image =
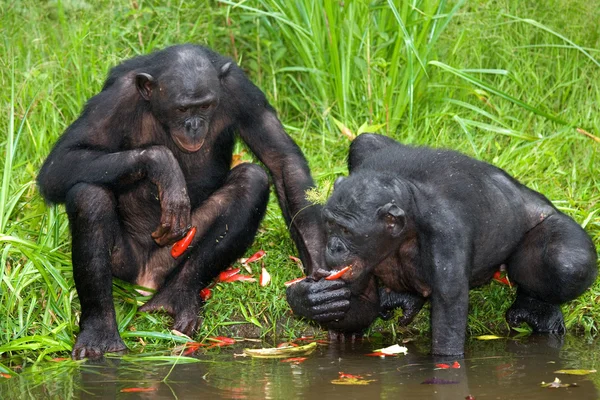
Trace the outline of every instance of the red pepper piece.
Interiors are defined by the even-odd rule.
[[[435,364],[436,366],[437,367],[441,369],[449,369],[450,367],[450,365],[446,364]]]
[[[298,347],[299,345],[295,343],[291,342],[283,342],[278,345],[277,344],[277,348],[288,347]]]
[[[346,266],[340,270],[329,275],[330,276],[325,277],[325,280],[334,280],[338,279],[351,269],[351,267],[350,266]]]
[[[395,355],[381,352],[372,352],[374,353],[369,353],[365,355],[367,356],[371,356],[376,357],[374,356],[384,357],[389,356],[393,356]]]
[[[218,276],[216,280],[218,282],[224,282],[228,281],[228,279],[240,273],[240,268],[236,268],[234,269],[227,269],[221,272]]]
[[[344,378],[351,379],[363,379],[363,376],[359,375],[357,375],[347,374],[343,372],[339,372],[339,377],[340,379]]]
[[[222,281],[223,282],[230,282],[241,281],[256,282],[256,278],[247,275],[235,274]]]
[[[461,367],[459,363],[456,361],[452,364],[452,368],[455,368],[456,369]]]
[[[244,264],[248,264],[256,261],[262,258],[267,253],[263,250],[260,250],[254,254],[245,261]]]
[[[307,357],[293,357],[291,358],[287,358],[280,361],[283,362],[288,362],[296,364],[298,364],[307,360]]]
[[[196,227],[192,227],[183,238],[176,242],[174,244],[171,250],[171,254],[173,258],[177,258],[183,254],[187,250],[193,239],[197,231]]]
[[[283,284],[287,287],[288,287],[297,283],[305,279],[307,277],[301,277],[299,278],[298,278],[288,281]]]
[[[203,301],[207,301],[212,295],[212,293],[211,289],[207,287],[207,288],[202,289],[200,292],[200,296]]]
[[[506,276],[503,276],[501,271],[496,271],[493,277],[494,280],[502,284],[507,285],[510,287],[512,287],[512,283],[510,282]]]
[[[158,390],[157,388],[147,388],[134,387],[130,388],[125,388],[120,390],[120,392],[127,393],[147,392],[150,392]]]

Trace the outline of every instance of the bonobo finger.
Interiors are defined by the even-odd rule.
[[[320,281],[315,281],[307,283],[308,287],[308,293],[312,293],[327,292],[337,290],[345,287],[346,285],[345,281],[339,280],[328,281],[326,280],[318,280]]]
[[[330,303],[335,301],[344,300],[349,300],[351,296],[351,291],[347,288],[344,288],[336,290],[316,293],[310,294],[307,297],[309,305],[314,306],[326,303]]]
[[[322,268],[317,268],[310,276],[318,280],[326,277],[330,275],[331,273],[331,272]]]
[[[349,310],[350,306],[350,300],[341,300],[339,301],[332,302],[311,307],[311,310],[314,316],[315,315],[323,314],[335,312],[340,312],[344,313]]]
[[[316,315],[312,318],[317,322],[322,323],[325,323],[339,320],[343,318],[345,318],[344,317],[346,313],[344,312],[339,311],[337,312],[332,312],[321,314]]]

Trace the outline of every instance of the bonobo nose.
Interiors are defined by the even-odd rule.
[[[341,265],[344,261],[347,254],[347,249],[343,242],[337,238],[333,237],[328,242],[326,248],[326,252],[325,256],[328,266],[334,266]]]
[[[192,118],[185,121],[185,127],[188,132],[194,132],[198,130],[200,128],[201,124],[201,120],[198,118]]]

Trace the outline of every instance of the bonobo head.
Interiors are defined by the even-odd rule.
[[[359,291],[375,267],[399,247],[405,235],[405,228],[407,224],[407,208],[410,204],[410,194],[402,182],[390,175],[376,175],[371,172],[353,174],[347,178],[341,178],[336,181],[332,195],[323,209],[323,219],[325,224],[327,237],[326,262],[329,269],[337,270],[350,265],[352,270],[342,276],[342,279],[350,283],[353,291]]]
[[[162,65],[167,65],[154,73],[141,71],[136,74],[136,86],[142,98],[149,103],[151,112],[170,135],[172,139],[183,152],[196,152],[203,146],[213,115],[218,107],[221,94],[221,87],[220,78],[227,73],[232,63],[227,63],[218,72],[203,51],[189,47],[181,47],[175,52],[170,53],[171,59]]]

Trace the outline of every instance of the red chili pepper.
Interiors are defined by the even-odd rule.
[[[359,375],[357,375],[347,374],[343,372],[339,372],[339,377],[340,379],[344,378],[353,379],[363,379],[363,376]]]
[[[232,282],[239,281],[256,282],[256,278],[247,275],[235,274],[237,275],[233,275],[226,279],[221,282]]]
[[[200,292],[200,296],[203,301],[207,301],[212,295],[212,293],[211,289],[207,287],[207,288],[202,289]]]
[[[13,378],[12,377],[12,375],[5,373],[0,373],[0,377],[7,379]]]
[[[296,364],[298,364],[307,360],[307,357],[293,357],[291,358],[287,358],[280,361],[283,362],[288,362]]]
[[[288,287],[297,283],[305,279],[307,277],[301,277],[299,278],[298,278],[288,281],[283,284],[287,287]]]
[[[49,361],[56,362],[60,362],[70,360],[70,358],[62,357],[56,357],[58,358],[54,358]]]
[[[380,352],[372,352],[374,353],[369,353],[365,355],[367,356],[371,356],[376,357],[376,356],[380,357],[393,356],[395,355],[391,354]]]
[[[436,366],[437,367],[441,369],[449,369],[450,367],[450,365],[446,364],[435,364]]]
[[[452,364],[452,368],[459,368],[461,367],[459,363],[456,361]]]
[[[325,277],[325,280],[334,280],[338,279],[351,269],[351,267],[350,266],[346,266],[340,270],[329,275],[330,276]]]
[[[186,349],[183,354],[184,355],[186,356],[193,353],[202,347],[206,347],[207,345],[203,343],[197,342],[189,342],[185,344]]]
[[[244,264],[248,264],[256,261],[265,256],[266,252],[264,250],[260,250],[254,254],[245,261]]]
[[[120,390],[120,392],[127,393],[146,392],[150,392],[158,390],[157,388],[146,388],[135,387],[131,388],[125,388]]]
[[[503,276],[501,271],[496,271],[493,277],[494,280],[502,284],[507,285],[510,287],[512,287],[512,283],[510,282],[506,276]]]
[[[227,269],[221,272],[218,276],[216,280],[218,282],[225,282],[230,278],[240,273],[240,268],[236,268],[234,269]]]
[[[196,227],[192,227],[183,238],[176,242],[174,244],[171,250],[171,254],[173,258],[177,258],[183,254],[187,250],[193,239],[197,231]]]
[[[310,335],[312,336],[303,336],[299,338],[294,339],[294,341],[314,341],[314,336]]]

